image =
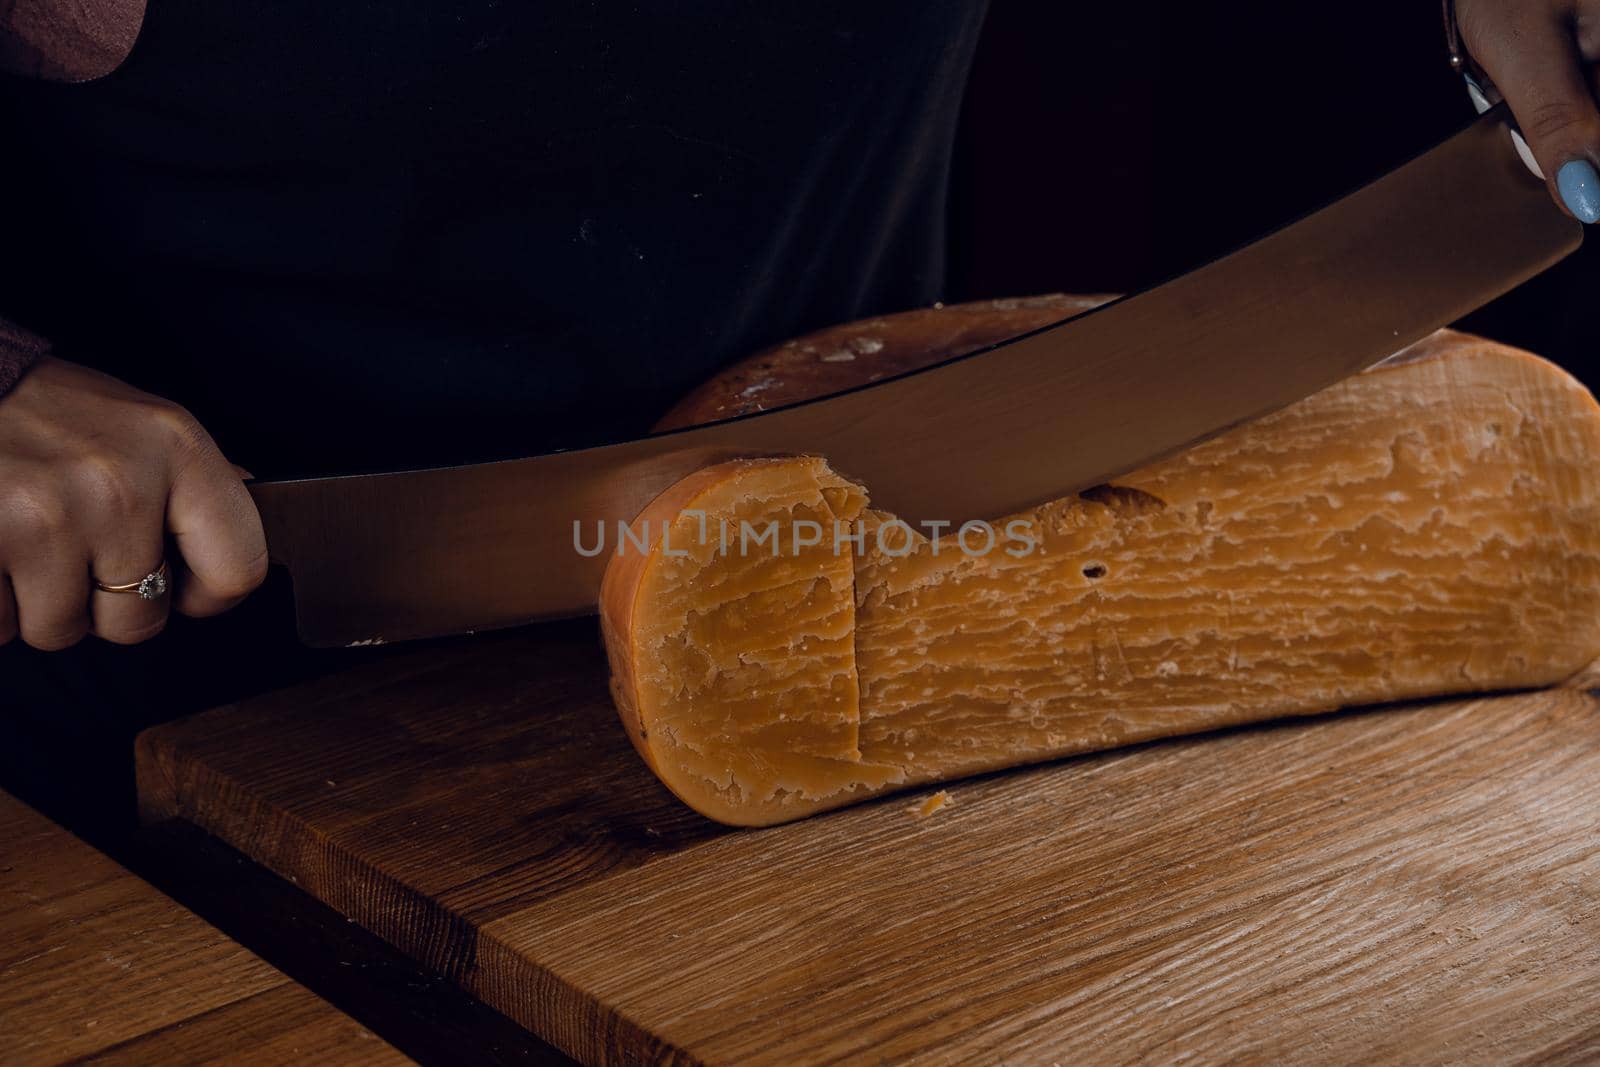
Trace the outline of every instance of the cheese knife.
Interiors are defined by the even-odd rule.
[[[1343,198],[1198,269],[1065,322],[917,372],[785,408],[615,444],[492,463],[367,475],[251,483],[273,560],[291,571],[301,640],[319,646],[363,644],[470,632],[593,612],[609,552],[583,554],[601,529],[630,521],[654,495],[701,466],[738,455],[782,452],[824,454],[836,469],[870,488],[874,504],[913,522],[993,518],[1107,481],[1239,424],[1288,405],[1369,366],[1513,288],[1578,248],[1582,227],[1559,211],[1512,147],[1509,112],[1501,104],[1432,149]]]

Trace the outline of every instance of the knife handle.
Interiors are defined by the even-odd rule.
[[[1481,115],[1502,101],[1502,95],[1487,74],[1468,53],[1462,43],[1455,17],[1455,0],[1442,0],[1447,49],[1451,68],[1462,76],[1476,112]],[[1543,182],[1545,177],[1516,124],[1512,121],[1508,123],[1510,135],[1520,158],[1533,175]]]
[[[1466,83],[1469,96],[1478,114],[1483,114],[1497,103],[1498,93],[1490,83],[1487,90],[1469,75],[1463,71],[1463,78]],[[1519,156],[1531,173],[1542,182],[1545,178],[1522,134],[1513,121],[1508,123],[1509,132]]]

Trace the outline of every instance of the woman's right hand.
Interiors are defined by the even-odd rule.
[[[206,431],[184,409],[87,368],[49,357],[35,365],[0,402],[0,645],[19,635],[29,645],[46,651],[68,647],[90,633],[125,645],[147,640],[163,630],[170,607],[191,616],[213,615],[232,607],[259,585],[266,574],[267,553],[260,519],[239,472],[226,461]],[[116,585],[138,582],[167,560],[172,592],[155,599],[97,590],[94,582]]]

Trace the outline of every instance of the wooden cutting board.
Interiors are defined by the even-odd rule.
[[[765,831],[726,831],[685,810],[652,779],[625,740],[606,697],[604,662],[588,622],[402,653],[353,672],[148,731],[140,741],[140,792],[148,819],[189,819],[303,887],[578,1058],[591,1063],[1058,1062],[1146,1059],[1477,1062],[1594,1060],[1600,1048],[1600,701],[1582,688],[1344,714],[1143,746],[956,784],[947,808],[919,818],[915,793]]]
[[[335,1065],[410,1063],[408,1059],[345,1015],[122,867],[11,797],[0,793],[0,1062],[15,1067],[89,1059],[101,1063],[299,1062]]]

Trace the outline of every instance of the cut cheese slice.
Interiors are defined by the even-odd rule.
[[[867,493],[817,457],[748,458],[703,469],[660,496],[635,522],[651,545],[613,558],[602,591],[602,618],[618,710],[637,749],[669,789],[705,816],[734,825],[775,824],[901,788],[1098,749],[1281,716],[1434,695],[1554,684],[1600,654],[1600,412],[1582,385],[1544,360],[1492,343],[1445,334],[1410,354],[1103,487],[989,524],[993,546],[976,526],[962,543],[947,529],[935,540],[867,507]],[[746,537],[776,528],[777,546]]]

